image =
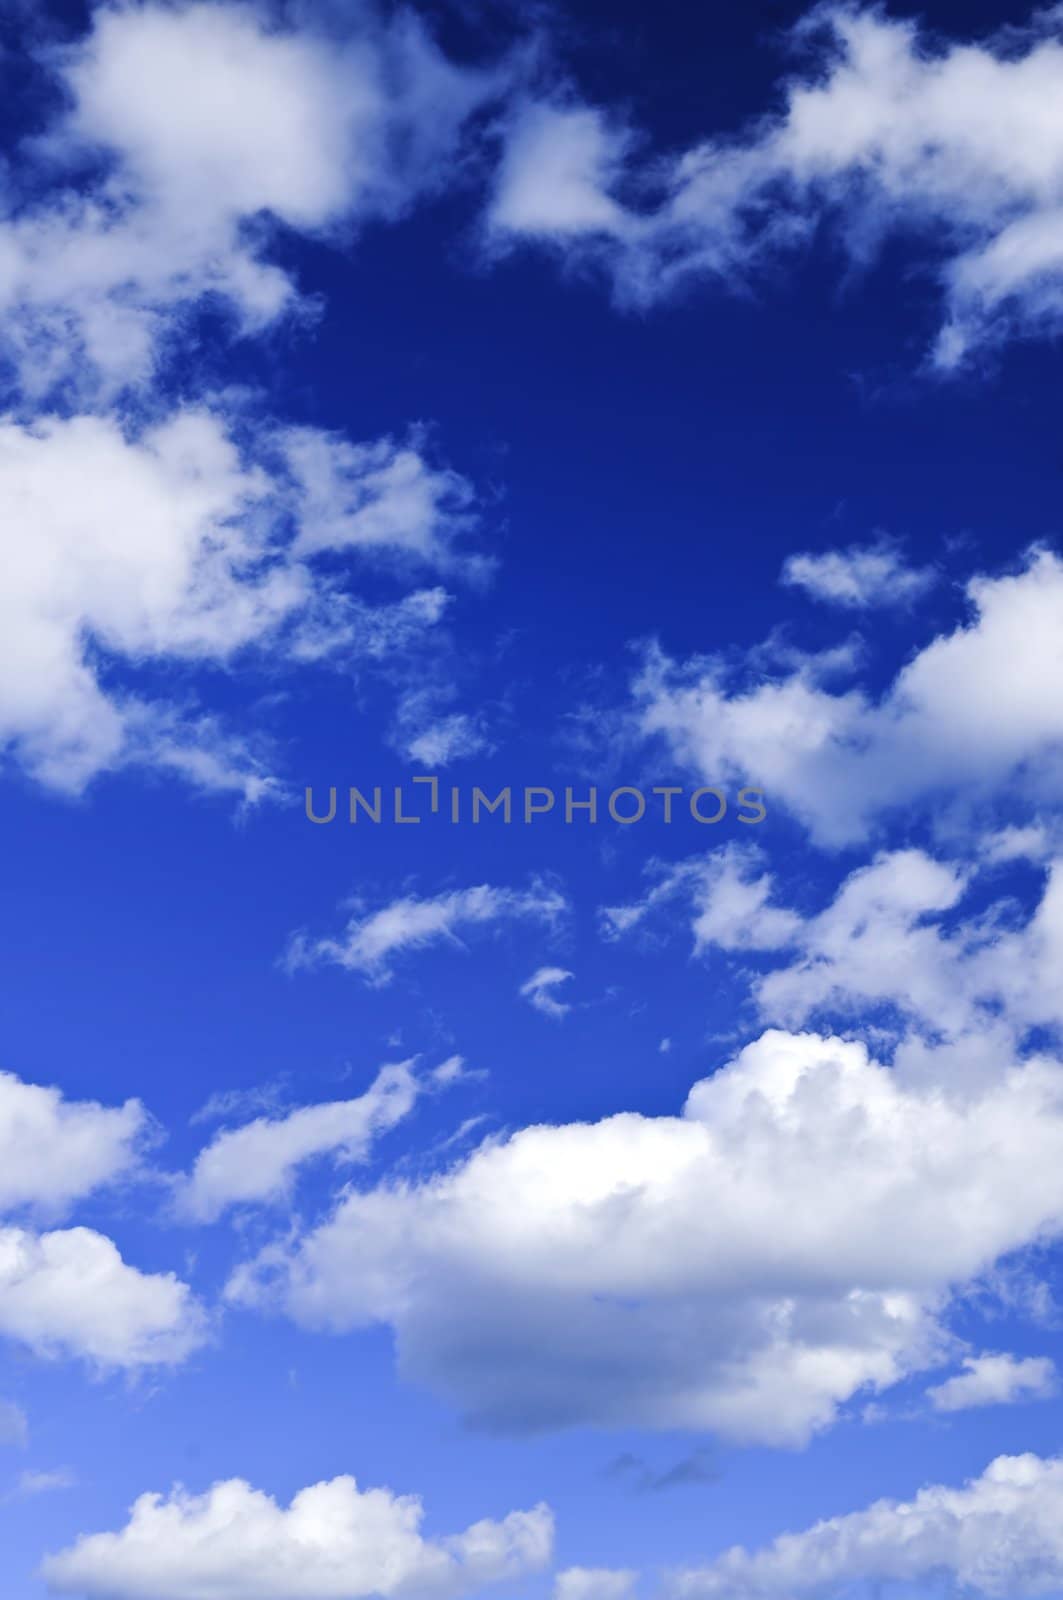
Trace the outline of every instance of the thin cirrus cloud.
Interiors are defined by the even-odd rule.
[[[38,1496],[67,1490],[76,1487],[78,1482],[77,1475],[69,1468],[60,1468],[28,1470],[20,1474],[14,1493],[12,1498],[32,1498]]]
[[[917,239],[940,285],[942,319],[929,356],[938,370],[952,370],[979,348],[1019,335],[1052,334],[1063,322],[1063,117],[1051,109],[1063,100],[1063,59],[1058,12],[1047,10],[1022,27],[975,44],[940,42],[923,34],[916,23],[867,8],[827,3],[812,9],[794,31],[794,41],[812,62],[783,81],[784,105],[736,134],[713,132],[676,156],[643,155],[644,141],[620,114],[583,104],[570,92],[528,101],[515,109],[486,222],[487,247],[495,253],[535,240],[567,260],[595,265],[608,277],[620,303],[642,307],[665,298],[693,280],[748,284],[774,262],[804,247],[826,220],[856,265],[873,260],[885,238],[900,232]]]
[[[224,1130],[201,1152],[187,1181],[177,1189],[175,1200],[178,1213],[189,1220],[212,1223],[234,1205],[275,1204],[288,1198],[299,1170],[309,1162],[328,1154],[350,1166],[367,1161],[376,1140],[407,1117],[427,1087],[454,1082],[462,1073],[462,1058],[451,1057],[427,1076],[417,1075],[415,1058],[382,1067],[365,1093],[353,1099],[301,1107],[280,1118],[259,1118],[240,1127]]]
[[[783,1535],[763,1549],[751,1552],[737,1546],[706,1567],[679,1572],[669,1587],[676,1600],[754,1600],[831,1593],[853,1584],[919,1583],[936,1585],[943,1579],[969,1594],[1004,1600],[1055,1593],[1063,1584],[1063,1461],[1027,1454],[997,1457],[981,1475],[958,1489],[936,1484],[921,1489],[910,1501],[881,1500],[864,1510],[822,1520],[805,1531]]]
[[[216,1483],[202,1496],[175,1489],[169,1497],[146,1493],[133,1504],[128,1523],[117,1533],[83,1534],[72,1547],[46,1558],[40,1571],[52,1590],[100,1600],[214,1600],[359,1600],[371,1596],[422,1596],[447,1600],[536,1572],[548,1563],[552,1552],[553,1518],[547,1506],[512,1512],[499,1521],[481,1520],[459,1534],[427,1540],[420,1531],[424,1511],[420,1499],[381,1488],[361,1489],[352,1477],[343,1476],[299,1490],[287,1507],[239,1478]]]
[[[356,911],[339,937],[312,938],[301,932],[291,939],[284,960],[290,971],[317,965],[334,965],[359,974],[372,983],[382,984],[391,980],[395,961],[407,953],[440,943],[458,944],[462,932],[513,921],[529,920],[553,924],[567,909],[567,900],[557,889],[544,882],[534,882],[526,891],[483,884],[423,898],[408,895],[370,912]]]
[[[14,1402],[0,1398],[0,1445],[25,1449],[29,1441],[29,1424],[24,1410]]]
[[[574,1425],[707,1429],[738,1440],[794,1446],[831,1424],[858,1391],[881,1390],[950,1358],[949,1300],[999,1260],[1058,1233],[1063,1215],[1063,1067],[1047,1058],[998,1060],[996,1074],[968,1078],[967,1061],[942,1055],[936,1074],[882,1067],[859,1042],[771,1030],[690,1091],[682,1116],[611,1115],[598,1123],[532,1127],[482,1146],[444,1172],[411,1184],[388,1183],[340,1197],[329,1219],[240,1266],[226,1291],[233,1303],[282,1310],[302,1327],[335,1333],[382,1324],[393,1328],[403,1373],[441,1393],[477,1423],[519,1432]]]
[[[542,966],[520,988],[519,993],[538,1011],[554,1020],[560,1020],[572,1010],[571,1003],[557,999],[556,990],[573,978],[574,974],[569,970],[554,966]]]

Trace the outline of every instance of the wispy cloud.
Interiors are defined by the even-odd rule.
[[[532,920],[552,924],[567,910],[567,900],[557,889],[544,882],[535,882],[525,891],[483,884],[426,898],[406,896],[376,910],[352,915],[341,937],[310,939],[304,932],[293,937],[285,959],[289,970],[319,964],[333,964],[359,973],[376,984],[390,981],[395,958],[440,942],[459,943],[459,932],[506,921]]]

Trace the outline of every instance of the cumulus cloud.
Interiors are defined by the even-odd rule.
[[[877,698],[860,687],[829,688],[814,657],[772,677],[759,659],[749,661],[743,676],[720,660],[700,658],[679,665],[651,651],[635,684],[634,724],[642,736],[663,741],[669,753],[712,785],[731,780],[754,783],[774,802],[788,806],[824,845],[858,842],[901,806],[950,805],[961,793],[967,806],[990,801],[1010,785],[1009,798],[1018,805],[1051,801],[1063,794],[1063,703],[1054,688],[1063,673],[1063,561],[1048,551],[1034,551],[1016,574],[976,578],[967,585],[972,620],[932,640],[908,662]]]
[[[1048,1398],[1057,1393],[1057,1373],[1053,1362],[1046,1358],[1015,1358],[1009,1354],[986,1354],[964,1358],[962,1372],[927,1390],[927,1395],[936,1411],[953,1412],[978,1407]]]
[[[887,540],[868,546],[853,546],[817,553],[796,553],[786,559],[780,579],[786,585],[802,589],[812,598],[825,603],[856,610],[908,604],[926,592],[936,582],[937,574],[930,568],[908,567],[897,545]]]
[[[563,894],[544,883],[535,883],[527,890],[516,890],[483,884],[422,899],[408,895],[372,912],[356,911],[340,938],[311,939],[305,934],[296,935],[289,946],[287,962],[293,968],[325,963],[357,972],[376,984],[390,981],[394,958],[437,942],[459,943],[459,930],[514,920],[529,919],[552,924],[568,907]]]
[[[113,1241],[90,1229],[79,1227],[37,1234],[15,1227],[0,1227],[0,1335],[18,1341],[42,1357],[76,1357],[103,1369],[175,1364],[182,1360],[206,1338],[206,1317],[188,1287],[171,1274],[145,1274],[125,1263]]]
[[[467,528],[469,488],[449,472],[435,473],[412,448],[386,440],[360,450],[325,433],[313,433],[315,469],[304,461],[310,430],[266,432],[242,441],[235,420],[205,405],[188,406],[136,434],[101,416],[0,422],[0,517],[5,528],[5,583],[0,602],[0,737],[35,778],[56,788],[77,793],[99,772],[137,760],[178,772],[203,788],[233,788],[253,800],[269,790],[272,779],[251,745],[227,737],[214,720],[191,715],[134,686],[128,675],[153,664],[226,667],[251,648],[270,647],[274,656],[296,662],[384,655],[400,639],[408,646],[440,619],[445,599],[442,591],[418,590],[393,607],[367,608],[312,562],[321,551],[348,550],[447,565],[454,541]]]
[[[29,1085],[11,1073],[0,1073],[0,1212],[28,1207],[54,1216],[64,1213],[71,1203],[131,1172],[137,1165],[148,1126],[148,1117],[139,1101],[131,1100],[113,1109],[91,1101],[69,1101],[57,1088]]]
[[[1063,1584],[1063,1461],[1030,1455],[997,1457],[982,1475],[959,1489],[938,1485],[923,1488],[907,1503],[882,1499],[863,1511],[824,1520],[804,1532],[782,1535],[768,1547],[752,1553],[736,1546],[707,1567],[685,1571],[676,1578],[673,1591],[685,1600],[741,1600],[832,1592],[851,1583],[930,1583],[945,1579],[967,1592],[992,1597],[1039,1596],[1057,1592]]]
[[[416,1060],[412,1059],[383,1067],[364,1094],[353,1099],[302,1107],[280,1118],[260,1118],[243,1126],[221,1132],[198,1157],[188,1181],[177,1193],[179,1212],[196,1221],[212,1222],[231,1206],[274,1202],[288,1196],[300,1166],[329,1153],[347,1165],[366,1161],[376,1138],[408,1116],[423,1087],[414,1070]]]
[[[80,1226],[40,1233],[25,1227],[0,1224],[0,1336],[19,1342],[40,1356],[75,1357],[101,1368],[129,1368],[178,1362],[204,1341],[205,1315],[186,1285],[170,1274],[145,1274],[125,1262],[110,1238]],[[149,1126],[147,1115],[138,1100],[111,1109],[91,1101],[71,1101],[56,1089],[26,1084],[10,1073],[0,1074],[0,1213],[30,1210],[52,1216],[66,1212],[73,1203],[137,1171]],[[25,1436],[25,1421],[17,1407],[0,1407],[0,1438],[7,1432],[16,1443]]]
[[[574,977],[573,972],[554,966],[545,966],[538,969],[521,987],[519,992],[532,1006],[543,1014],[556,1020],[561,1020],[571,1009],[571,1005],[556,998],[553,991]]]
[[[342,38],[309,27],[278,26],[263,6],[191,3],[97,7],[88,33],[72,48],[39,52],[39,64],[52,72],[69,105],[46,139],[22,151],[27,175],[41,154],[30,196],[0,219],[0,334],[28,394],[62,384],[83,396],[150,381],[187,312],[204,303],[227,308],[240,332],[256,333],[298,305],[298,287],[270,253],[278,227],[321,238],[369,219],[393,219],[452,174],[467,121],[502,85],[505,74],[462,69],[446,58],[411,12],[384,23],[368,7],[355,9]]]
[[[550,1558],[554,1528],[548,1507],[512,1512],[500,1521],[482,1520],[457,1535],[428,1540],[419,1532],[424,1509],[416,1496],[397,1496],[387,1489],[360,1489],[352,1477],[344,1476],[300,1490],[287,1507],[240,1479],[219,1482],[199,1497],[177,1488],[167,1497],[147,1493],[134,1502],[127,1525],[120,1532],[83,1535],[72,1547],[46,1559],[41,1572],[53,1590],[101,1600],[241,1600],[358,1600],[370,1596],[456,1596],[539,1570]]]
[[[395,1330],[400,1371],[440,1392],[481,1425],[521,1430],[580,1424],[708,1429],[736,1438],[794,1446],[831,1422],[848,1399],[939,1363],[948,1349],[947,1312],[951,1297],[1002,1257],[1055,1234],[1063,1223],[1063,1067],[1039,1056],[974,1085],[961,1065],[930,1080],[880,1066],[860,1043],[770,1031],[692,1089],[681,1117],[619,1114],[592,1124],[532,1127],[484,1145],[444,1172],[413,1182],[389,1182],[342,1196],[330,1218],[295,1241],[274,1244],[235,1273],[227,1293],[235,1302],[281,1309],[302,1326],[336,1332],[383,1323]]]
[[[528,239],[542,241],[566,260],[596,265],[610,277],[620,303],[642,306],[668,296],[694,279],[747,286],[763,270],[807,243],[825,219],[854,263],[866,264],[890,235],[913,236],[939,283],[944,312],[931,357],[940,369],[954,368],[973,348],[1014,335],[1057,332],[1063,322],[1063,116],[1063,53],[1058,10],[1042,11],[1025,27],[976,44],[938,42],[912,22],[872,9],[831,3],[814,8],[795,33],[808,65],[782,85],[783,108],[736,134],[712,133],[677,156],[641,153],[642,138],[618,115],[558,97],[530,106],[512,119],[506,153],[488,215],[488,239],[496,251]]]
[[[900,1041],[901,1060],[913,1056],[916,1039],[964,1045],[969,1076],[1000,1070],[1024,1044],[1033,1028],[1063,1028],[1058,972],[1063,953],[1063,863],[1056,857],[1041,865],[1044,886],[1027,912],[1011,897],[987,903],[982,893],[976,909],[962,914],[981,887],[972,865],[939,860],[917,848],[882,852],[846,876],[822,908],[801,913],[780,903],[780,892],[759,851],[730,847],[659,871],[659,880],[640,902],[604,911],[606,932],[626,932],[668,899],[689,897],[694,954],[713,948],[775,957],[775,965],[750,974],[751,992],[762,1019],[794,1027],[824,1016],[869,1025]]]

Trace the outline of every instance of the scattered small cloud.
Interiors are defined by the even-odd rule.
[[[561,1020],[572,1009],[571,1004],[558,1000],[553,993],[556,989],[573,978],[573,972],[557,967],[545,966],[540,968],[520,987],[519,994],[544,1015],[556,1020]]]

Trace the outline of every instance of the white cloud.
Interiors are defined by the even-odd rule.
[[[914,1061],[917,1040],[963,1044],[970,1078],[980,1069],[999,1074],[1035,1027],[1063,1028],[1063,1004],[1057,975],[1063,954],[1063,861],[1043,862],[1044,891],[1027,913],[1011,898],[981,904],[976,914],[961,915],[968,898],[979,887],[973,867],[938,860],[915,848],[882,853],[846,876],[824,908],[803,915],[778,903],[776,884],[757,851],[732,847],[660,871],[659,881],[640,903],[604,911],[606,932],[627,932],[665,901],[681,895],[691,898],[694,954],[714,947],[730,952],[754,951],[777,956],[779,965],[750,975],[751,991],[762,1019],[794,1027],[824,1016],[860,1022],[901,1040],[899,1061]]]
[[[382,983],[390,979],[393,958],[439,941],[458,942],[458,930],[514,919],[529,919],[553,923],[566,909],[566,900],[557,890],[537,882],[525,892],[483,884],[422,899],[406,896],[374,911],[352,915],[340,939],[309,939],[304,933],[296,936],[289,947],[288,962],[293,968],[327,962],[360,973],[373,982]]]
[[[196,3],[175,5],[98,6],[88,36],[71,50],[42,53],[70,98],[70,109],[44,141],[37,200],[0,223],[0,326],[28,394],[71,380],[76,393],[148,382],[188,309],[206,298],[231,310],[240,332],[255,333],[298,304],[298,292],[289,274],[269,258],[277,225],[322,238],[369,218],[396,218],[419,196],[452,179],[465,122],[504,83],[505,73],[462,70],[448,61],[410,12],[384,24],[365,7],[350,14],[343,37],[277,25],[264,6]],[[39,145],[22,152],[28,164]]]
[[[366,1161],[376,1138],[408,1115],[422,1089],[412,1060],[382,1067],[365,1094],[353,1099],[302,1107],[278,1119],[259,1118],[243,1127],[222,1131],[197,1158],[193,1172],[177,1196],[178,1209],[189,1218],[205,1222],[216,1220],[230,1206],[279,1201],[289,1194],[299,1168],[316,1157],[331,1154],[348,1165]]]
[[[455,697],[455,687],[445,683],[432,683],[407,691],[398,704],[393,735],[394,745],[405,757],[430,772],[468,758],[490,748],[484,729],[482,715],[460,712],[443,712],[443,706]]]
[[[492,564],[464,542],[477,517],[472,488],[457,472],[429,463],[424,430],[358,444],[323,430],[256,421],[238,392],[165,413],[159,397],[171,357],[199,311],[213,315],[212,339],[261,333],[284,314],[312,315],[291,275],[271,258],[282,230],[348,243],[356,223],[400,217],[420,196],[456,180],[470,119],[507,85],[516,64],[475,71],[451,63],[411,12],[386,19],[368,6],[291,25],[264,5],[150,3],[95,6],[85,35],[60,49],[26,42],[64,110],[20,149],[20,200],[0,206],[0,353],[11,367],[10,412],[0,420],[0,512],[6,580],[0,603],[0,742],[36,780],[77,794],[99,773],[136,762],[254,801],[278,789],[266,740],[230,733],[184,694],[172,705],[137,684],[157,664],[230,668],[251,647],[285,661],[370,660],[389,671],[396,646],[413,647],[438,621],[449,597],[438,588],[371,605],[347,590],[337,551],[407,579],[416,568],[481,580]],[[182,369],[181,392],[196,393],[196,372]]]
[[[102,1368],[176,1363],[202,1343],[206,1332],[205,1316],[187,1287],[170,1274],[145,1274],[124,1262],[111,1239],[83,1227],[40,1233],[21,1227],[0,1224],[0,1336],[25,1344],[40,1356],[76,1356]],[[62,1214],[76,1201],[137,1172],[150,1124],[138,1100],[111,1109],[91,1101],[69,1101],[57,1089],[28,1085],[9,1073],[0,1074],[0,1212],[29,1209],[48,1215]],[[17,1408],[0,1405],[0,1437],[24,1438],[25,1422]]]
[[[573,972],[557,967],[545,966],[540,968],[520,988],[520,995],[528,999],[531,1005],[543,1014],[556,1020],[562,1019],[571,1009],[571,1005],[556,998],[553,991],[573,977]]]
[[[632,1569],[618,1569],[571,1567],[561,1570],[556,1576],[554,1588],[554,1600],[628,1600],[637,1582],[639,1574]]]
[[[285,429],[277,439],[299,491],[298,500],[299,530],[294,549],[301,556],[323,551],[384,551],[391,555],[411,557],[438,570],[463,569],[467,575],[483,574],[490,568],[484,558],[459,555],[455,543],[478,523],[470,482],[451,469],[431,469],[420,450],[425,437],[416,433],[406,446],[385,438],[370,444],[354,444],[318,429],[304,427]]]
[[[1026,860],[1036,863],[1043,863],[1057,852],[1055,842],[1057,836],[1055,828],[1038,821],[1023,826],[1011,825],[992,832],[983,839],[980,848],[984,860],[994,864]]]
[[[178,1363],[203,1342],[206,1332],[205,1316],[186,1285],[171,1274],[145,1274],[126,1264],[112,1241],[89,1229],[79,1227],[36,1235],[17,1227],[0,1227],[0,1335],[23,1343],[41,1357],[77,1357],[101,1368],[131,1368]]]
[[[148,1127],[148,1117],[139,1101],[130,1100],[120,1107],[109,1108],[92,1101],[68,1101],[58,1089],[27,1084],[13,1074],[0,1072],[0,1212],[27,1207],[52,1215],[63,1214],[72,1202],[130,1173],[136,1167]]]
[[[817,553],[798,553],[786,558],[780,580],[787,585],[804,589],[813,599],[851,609],[905,605],[922,595],[938,580],[932,568],[915,568],[908,566],[895,543],[881,540],[870,546],[853,546]]]
[[[473,718],[464,713],[452,713],[426,726],[407,740],[406,749],[407,756],[423,768],[432,769],[447,766],[456,760],[465,759],[482,751],[486,743]]]
[[[637,225],[606,192],[618,175],[630,140],[587,108],[527,105],[512,119],[489,221],[497,245],[509,234],[544,233],[556,238],[593,233],[622,236],[636,231]]]
[[[357,448],[326,434],[313,435],[316,454],[333,462],[327,485],[290,471],[291,435],[264,433],[251,456],[239,448],[234,420],[201,405],[185,408],[133,437],[105,417],[50,418],[30,427],[9,418],[0,425],[0,519],[5,529],[5,582],[0,602],[0,743],[10,745],[33,777],[75,793],[100,772],[136,759],[174,770],[204,788],[235,788],[253,800],[271,783],[253,749],[227,738],[211,718],[196,718],[114,682],[114,671],[158,662],[228,666],[246,649],[264,646],[295,661],[381,654],[401,635],[407,646],[443,613],[443,591],[419,591],[374,615],[307,562],[312,553],[356,543],[360,550],[441,560],[469,520],[450,513],[455,474],[434,474],[411,449],[387,440]],[[467,508],[468,485],[458,497]]]
[[[352,1477],[339,1477],[301,1490],[286,1508],[240,1479],[220,1482],[198,1497],[176,1488],[168,1498],[149,1493],[137,1499],[121,1532],[83,1535],[71,1548],[44,1560],[41,1572],[53,1590],[103,1600],[231,1600],[358,1600],[370,1596],[456,1596],[536,1571],[549,1562],[554,1522],[546,1505],[475,1523],[462,1534],[429,1540],[419,1532],[424,1510],[418,1497],[393,1495],[388,1489],[360,1490]]]
[[[657,880],[641,900],[624,905],[601,908],[602,935],[615,941],[642,924],[646,917],[677,898],[690,898],[697,909],[692,926],[695,954],[713,945],[732,950],[776,950],[792,944],[802,921],[794,912],[768,904],[774,887],[769,873],[757,870],[761,859],[757,851],[729,845],[712,854],[669,865],[654,860],[647,869]]]
[[[900,232],[917,239],[940,281],[945,314],[932,356],[940,368],[954,367],[975,346],[1020,333],[1053,333],[1063,325],[1063,66],[1058,10],[1048,10],[996,40],[940,46],[921,35],[917,24],[868,9],[830,3],[813,9],[795,35],[811,65],[784,85],[785,109],[755,121],[745,134],[709,136],[677,157],[637,156],[638,138],[620,119],[587,106],[557,102],[535,105],[514,121],[488,221],[490,242],[498,249],[525,237],[546,241],[568,261],[597,263],[610,275],[619,301],[645,306],[696,278],[745,286],[759,271],[810,240],[823,218],[830,220],[848,253],[860,266],[874,257],[885,237]]]
[[[960,794],[968,807],[1007,791],[1014,808],[1058,799],[1063,792],[1063,701],[1054,689],[1063,674],[1063,561],[1040,550],[1015,575],[973,579],[966,589],[974,612],[971,622],[936,638],[909,661],[877,700],[857,686],[837,692],[823,686],[814,658],[775,678],[752,660],[743,682],[722,661],[700,658],[679,666],[651,652],[635,686],[635,724],[642,736],[663,739],[670,753],[711,784],[735,780],[762,788],[769,802],[787,805],[822,843],[836,845],[862,839],[881,819],[902,806],[933,805],[943,812]]]
[[[235,1302],[281,1308],[302,1326],[338,1332],[380,1323],[394,1328],[401,1372],[447,1396],[475,1421],[518,1430],[577,1424],[709,1429],[740,1439],[798,1445],[833,1420],[846,1400],[942,1362],[950,1298],[1000,1259],[1063,1228],[1063,1067],[1039,1057],[971,1083],[963,1061],[929,1079],[879,1066],[860,1043],[770,1031],[693,1089],[681,1117],[618,1114],[595,1124],[529,1128],[480,1148],[439,1175],[345,1194],[330,1219],[291,1243],[277,1243],[236,1273],[227,1292]]]
[[[1057,1391],[1057,1373],[1053,1362],[1046,1358],[1016,1358],[1010,1355],[986,1353],[964,1359],[963,1372],[926,1391],[935,1411],[952,1412],[989,1405],[1005,1404],[1052,1397]]]
[[[752,1600],[831,1592],[853,1583],[936,1583],[944,1579],[967,1591],[1004,1600],[1056,1593],[1063,1585],[1063,1461],[1029,1455],[997,1457],[982,1475],[958,1489],[935,1485],[921,1489],[910,1502],[881,1500],[863,1511],[824,1520],[804,1532],[784,1535],[754,1554],[737,1546],[703,1569],[688,1570],[675,1578],[673,1592],[687,1600]]]

